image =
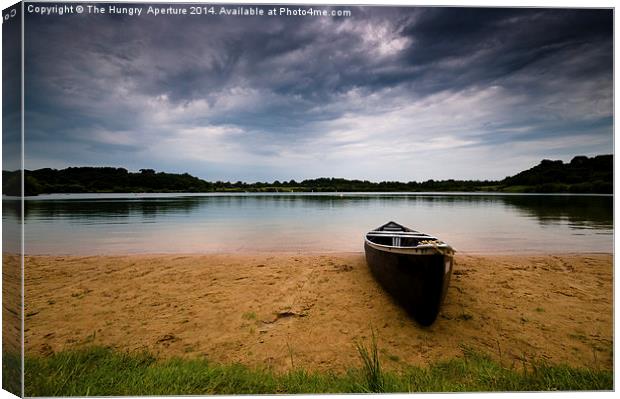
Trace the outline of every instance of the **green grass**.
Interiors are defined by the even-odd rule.
[[[19,354],[5,352],[2,355],[2,389],[10,392],[17,396],[21,396],[21,358]]]
[[[248,320],[256,320],[257,318],[257,316],[255,312],[247,312],[242,315],[242,317],[243,319]]]
[[[358,344],[362,361],[345,373],[310,372],[299,369],[283,373],[276,373],[267,369],[249,368],[238,364],[218,365],[203,359],[182,359],[158,360],[149,353],[126,354],[100,347],[71,351],[60,352],[46,358],[28,357],[25,362],[26,396],[71,396],[170,395],[308,393],[406,392],[449,392],[581,390],[613,390],[613,375],[611,371],[603,371],[534,362],[525,371],[520,364],[517,369],[504,367],[482,354],[465,349],[463,357],[436,363],[424,368],[407,366],[398,372],[382,371],[375,339],[369,350]]]
[[[501,187],[498,191],[504,192],[508,192],[519,193],[527,192],[532,186],[520,185],[515,185],[511,186],[505,186]]]

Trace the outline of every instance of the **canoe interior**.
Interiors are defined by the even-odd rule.
[[[415,238],[403,236],[395,236],[391,235],[379,236],[374,236],[369,234],[367,237],[368,240],[376,244],[388,246],[401,247],[414,247],[418,246],[423,239],[419,238]],[[428,240],[428,238],[425,239]]]
[[[437,238],[411,229],[394,222],[389,222],[366,234],[366,239],[378,245],[398,247],[416,247],[422,243],[427,243],[437,241]]]
[[[372,231],[379,232],[409,232],[420,233],[397,223],[392,221],[389,222],[379,227]]]

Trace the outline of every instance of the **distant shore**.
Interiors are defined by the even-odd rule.
[[[22,193],[22,182],[25,196],[55,193],[188,192],[483,192],[542,193],[613,193],[613,154],[592,157],[576,156],[568,164],[561,161],[542,160],[538,165],[501,180],[437,180],[431,179],[424,181],[386,181],[376,182],[365,180],[334,177],[323,177],[308,179],[298,182],[293,179],[281,181],[277,180],[271,182],[217,181],[206,181],[186,173],[181,174],[175,173],[157,172],[152,169],[142,169],[138,172],[131,172],[124,168],[108,167],[71,167],[60,170],[48,168],[24,171],[23,180],[21,171],[3,171],[3,193],[18,196]]]
[[[207,359],[219,363],[241,363],[249,366],[268,365],[277,370],[289,370],[292,365],[311,370],[344,370],[359,359],[355,342],[368,342],[372,328],[376,331],[384,367],[397,370],[404,364],[423,365],[460,356],[464,347],[488,353],[507,366],[535,359],[610,370],[613,366],[613,262],[611,254],[539,255],[457,255],[455,271],[443,309],[436,323],[429,328],[422,328],[404,313],[377,284],[369,272],[362,253],[300,255],[289,253],[236,254],[97,256],[81,257],[27,256],[25,267],[25,351],[28,356],[46,356],[62,350],[98,345],[108,346],[121,351],[147,350],[164,358],[176,356]]]

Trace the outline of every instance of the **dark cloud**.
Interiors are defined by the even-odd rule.
[[[576,49],[587,51],[594,48],[604,50],[606,59],[587,62],[587,66],[578,72],[578,78],[588,78],[586,68],[591,68],[609,74],[612,50],[612,14],[607,10],[578,10],[510,9],[498,8],[492,9],[470,8],[433,8],[424,10],[418,21],[403,28],[403,34],[416,41],[405,53],[406,63],[418,67],[417,77],[429,91],[464,88],[473,85],[500,83],[515,73],[527,69],[529,73],[537,73],[537,64],[552,60]],[[562,75],[567,66],[558,63],[554,65],[555,73]]]
[[[450,151],[463,155],[463,163],[485,155],[486,148],[510,143],[526,152],[536,148],[535,143],[567,137],[595,137],[592,152],[612,152],[612,93],[613,15],[611,10],[561,9],[353,7],[351,18],[267,17],[159,17],[97,16],[89,15],[53,17],[26,16],[26,115],[31,134],[27,136],[33,155],[29,162],[38,168],[52,159],[70,165],[85,162],[76,152],[105,153],[105,160],[116,164],[158,161],[162,165],[183,169],[182,162],[195,168],[189,171],[210,178],[217,169],[218,178],[243,179],[257,176],[242,172],[242,164],[266,174],[262,179],[310,177],[330,171],[355,174],[349,166],[364,157],[387,157],[391,143],[397,142],[404,151],[423,151],[417,143],[429,137],[435,152]],[[468,172],[446,165],[438,176],[491,178],[480,166]],[[565,157],[580,151],[578,144],[559,146],[552,155]],[[191,160],[172,161],[165,148],[191,152]],[[236,160],[237,167],[225,167],[227,154]],[[51,141],[66,140],[66,147],[46,145]],[[542,156],[540,144],[531,159]],[[396,172],[386,169],[383,179]]]
[[[2,28],[2,44],[3,48],[2,55],[3,68],[2,75],[2,107],[3,121],[2,125],[3,145],[3,163],[7,169],[16,170],[20,168],[21,164],[20,158],[21,134],[21,57],[19,57],[21,46],[21,25],[20,20],[14,17],[9,21],[12,23],[3,23]],[[13,7],[5,9],[2,16],[11,15],[11,9],[16,11],[16,7]]]

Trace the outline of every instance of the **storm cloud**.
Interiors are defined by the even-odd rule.
[[[352,10],[351,17],[313,17],[149,16],[89,15],[39,16],[25,14],[26,168],[100,165],[188,172],[210,180],[289,180],[323,176],[400,181],[455,178],[494,179],[513,174],[548,158],[568,160],[574,156],[613,153],[612,66],[612,10],[382,7],[341,7]]]

